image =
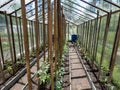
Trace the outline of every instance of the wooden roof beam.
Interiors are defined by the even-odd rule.
[[[79,9],[69,5],[63,2],[60,2],[63,4],[73,8],[76,10],[81,12],[93,18],[94,18],[96,17],[91,15],[87,13],[86,13],[83,11]]]
[[[103,9],[92,4],[84,0],[79,0],[89,5],[94,7],[95,8],[100,10],[106,13],[110,13],[109,12]]]
[[[97,13],[92,11],[92,10],[87,9],[87,8],[82,6],[77,3],[74,2],[70,0],[66,0],[74,4],[75,5],[76,5],[92,13],[97,15]]]
[[[1,8],[5,6],[11,2],[15,0],[10,0],[8,1],[2,5],[0,7]]]
[[[78,13],[80,15],[89,19],[93,19],[82,14]],[[66,7],[63,7],[74,12],[77,12]]]
[[[102,0],[110,4],[112,4],[112,5],[117,7],[120,8],[120,6],[112,2],[107,0]]]
[[[11,14],[12,14],[20,10],[21,8],[22,7],[19,8],[16,10],[10,13]],[[28,3],[24,5],[26,6],[30,4],[36,0],[33,0]]]

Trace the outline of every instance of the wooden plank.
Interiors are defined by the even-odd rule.
[[[14,63],[13,54],[11,42],[10,31],[8,22],[7,13],[5,11],[5,16],[6,26],[8,38],[8,41],[10,46],[10,50],[12,65]]]
[[[115,65],[117,53],[119,45],[120,39],[120,16],[119,14],[118,26],[116,31],[115,40],[114,38],[114,43],[113,47],[112,52],[110,63],[109,70],[110,70],[109,74],[110,73],[109,77],[108,82],[111,82],[112,78],[113,70]]]
[[[15,41],[13,28],[12,16],[10,14],[10,22],[11,30],[12,42],[12,46],[14,57],[14,64],[16,61],[16,54]]]
[[[39,64],[40,66],[39,61],[39,40],[38,42],[39,38],[39,27],[38,14],[38,2],[39,1],[35,0],[35,30],[36,44],[36,56],[37,66],[37,70],[39,70]],[[39,75],[37,76],[38,82],[38,90],[40,89],[40,84]]]
[[[2,59],[2,62],[0,61],[0,69],[2,76],[3,82],[5,78],[4,75],[3,68],[4,70],[3,64],[4,66],[4,58],[2,45],[1,36],[0,37],[0,51],[1,55],[0,56],[1,56],[0,60]]]
[[[19,46],[20,58],[22,60],[21,50],[20,43],[20,36],[19,32],[18,23],[17,12],[15,12],[15,17],[17,30],[18,42]]]
[[[32,31],[32,38],[33,36],[32,41],[32,50],[34,51],[35,50],[34,47],[34,30],[33,26],[34,28],[34,23],[35,22],[31,21]]]
[[[0,8],[2,8],[11,2],[15,0],[10,0],[6,2],[0,6]]]
[[[97,49],[98,45],[99,37],[100,33],[101,23],[101,19],[100,17],[99,23],[97,35],[97,39],[96,46],[95,54],[95,58],[98,58],[96,57],[97,55],[97,51],[98,47]]]
[[[21,43],[21,47],[22,57],[22,60],[24,55],[24,51],[23,40],[23,32],[22,27],[21,18],[19,18],[20,30]]]
[[[45,53],[45,46],[46,46],[45,42],[46,38],[44,37],[46,37],[45,32],[46,34],[45,29],[45,5],[43,4],[45,4],[44,0],[42,0],[42,14],[43,20],[42,18],[43,22],[43,29],[42,27],[43,31],[43,43],[44,55],[44,62],[46,58]],[[48,44],[49,44],[49,43],[48,42]]]
[[[55,60],[55,73],[57,71],[57,67],[58,55],[58,19],[57,15],[58,17],[57,8],[57,0],[54,0],[54,46]],[[56,73],[55,74],[56,76]]]
[[[31,80],[30,67],[29,53],[29,47],[28,34],[27,21],[26,16],[25,12],[26,14],[25,4],[25,0],[21,0],[21,4],[22,8],[21,6],[22,10],[22,18],[23,30],[24,34],[23,32],[24,36],[24,40],[25,54],[26,65],[27,71],[27,75],[28,85],[28,89],[31,90],[32,90],[32,84]]]
[[[51,90],[54,90],[54,75],[53,71],[54,73],[53,66],[53,62],[52,49],[52,15],[51,4],[51,0],[48,0],[48,34],[49,38],[48,36],[49,46],[49,56],[50,66],[51,80]]]
[[[107,19],[106,24],[103,40],[102,49],[100,61],[99,70],[98,78],[100,78],[101,68],[101,67],[103,60],[105,49],[107,38],[109,27],[111,16],[111,11],[108,15],[106,21]]]

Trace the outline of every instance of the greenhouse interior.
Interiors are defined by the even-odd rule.
[[[0,90],[120,90],[120,36],[120,0],[0,0]]]

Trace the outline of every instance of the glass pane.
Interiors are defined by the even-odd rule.
[[[102,17],[101,20],[100,30],[98,44],[97,51],[96,64],[99,65],[101,56],[102,46],[102,45],[104,34],[106,22],[106,18],[108,17]]]
[[[107,38],[105,50],[104,57],[103,58],[102,69],[101,69],[104,75],[105,74],[106,75],[108,73],[110,61],[112,52],[112,48],[113,48],[114,41],[116,30],[118,25],[119,13],[115,13],[117,14],[112,14],[110,24]]]

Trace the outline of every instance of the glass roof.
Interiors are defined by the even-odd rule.
[[[61,4],[63,7],[63,11],[65,15],[65,18],[69,20],[74,22],[75,23],[79,23],[87,21],[91,19],[93,19],[97,17],[97,11],[99,11],[99,15],[103,15],[106,14],[112,10],[112,12],[118,10],[119,10],[120,6],[120,0],[61,0]],[[21,11],[20,7],[21,8],[20,0],[1,0],[0,7],[0,11],[8,11],[6,12],[10,14],[12,13],[14,15],[13,11],[17,10],[17,16],[18,14],[19,18],[21,15]],[[25,0],[25,4],[30,3],[29,5],[26,5],[26,12],[27,18],[32,19],[34,19],[35,13],[34,0]],[[39,3],[38,7],[40,19],[42,20],[42,14],[41,16],[42,12],[42,0],[38,0],[38,5]],[[47,4],[46,2],[45,5],[45,12],[47,13]],[[48,1],[46,0],[45,0],[45,2]],[[52,0],[51,0],[52,2],[54,1]],[[19,10],[18,10],[16,9],[20,9]],[[46,15],[47,18],[47,14]]]
[[[120,6],[120,0],[62,0],[62,2],[61,2],[63,6],[64,10],[65,15],[66,13],[66,18],[70,18],[69,19],[74,21],[75,22],[79,23],[87,21],[96,17],[97,17],[97,11],[99,11],[99,15],[104,15],[111,11],[113,12],[114,11],[119,10]],[[68,9],[70,10],[66,10],[66,8]],[[74,14],[77,13],[77,15]],[[78,18],[75,17],[79,16],[78,17]],[[83,18],[84,16],[84,20]]]

